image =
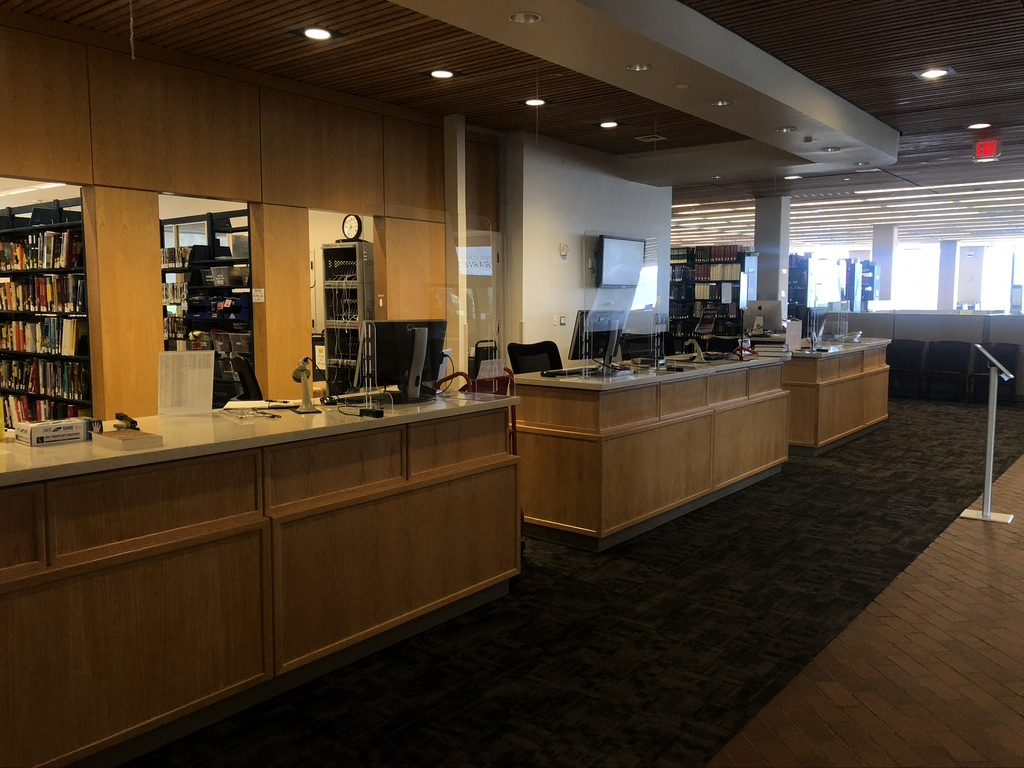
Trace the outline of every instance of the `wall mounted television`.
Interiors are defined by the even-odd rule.
[[[645,241],[641,239],[619,237],[608,235],[599,235],[595,247],[596,287],[637,287],[644,260]]]

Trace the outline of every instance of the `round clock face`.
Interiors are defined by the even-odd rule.
[[[361,235],[362,224],[361,220],[357,215],[349,214],[344,217],[342,224],[342,233],[345,238],[351,240],[357,239]]]

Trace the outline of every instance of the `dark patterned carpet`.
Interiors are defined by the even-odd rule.
[[[792,459],[780,474],[602,554],[587,553],[535,541],[528,542],[524,573],[506,597],[135,760],[134,766],[569,766],[702,765],[938,535],[982,491],[986,419],[984,406],[892,400],[888,425],[821,457]],[[997,427],[996,476],[1024,452],[1024,407],[1001,407]],[[665,457],[666,469],[686,456]]]

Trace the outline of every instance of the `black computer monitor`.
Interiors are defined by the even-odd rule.
[[[364,384],[374,383],[378,386],[398,388],[392,394],[396,402],[415,402],[435,397],[438,373],[441,367],[447,324],[446,320],[390,320],[367,322],[363,328],[363,366]]]
[[[618,349],[625,321],[625,313],[620,311],[579,310],[576,317],[568,359],[579,360],[592,359],[602,361],[605,366],[610,366]]]

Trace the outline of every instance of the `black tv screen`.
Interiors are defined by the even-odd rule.
[[[396,402],[410,402],[434,397],[436,383],[442,360],[447,324],[446,320],[393,320],[367,322],[364,331],[368,343],[363,346],[374,351],[370,370],[366,372],[377,386],[395,386],[399,390],[394,395]],[[422,362],[416,363],[417,354],[422,357]]]
[[[595,252],[596,281],[597,287],[633,287],[637,286],[644,259],[645,240],[639,239],[625,238],[606,235],[600,235],[597,240]]]

